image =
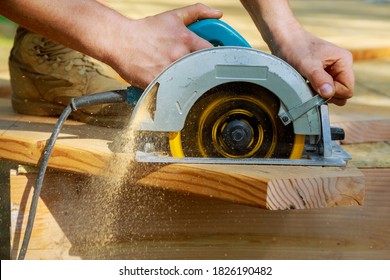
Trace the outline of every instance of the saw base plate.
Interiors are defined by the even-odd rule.
[[[212,158],[192,157],[176,158],[163,153],[153,152],[146,152],[136,151],[136,161],[144,163],[171,163],[194,164],[221,164],[244,165],[290,165],[313,166],[347,166],[347,161],[351,159],[351,158],[337,142],[332,142],[332,155],[328,157],[319,156],[318,154],[305,153],[301,159],[292,159],[262,158]]]

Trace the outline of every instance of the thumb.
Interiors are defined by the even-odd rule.
[[[335,87],[333,77],[326,72],[322,67],[320,67],[311,71],[306,77],[309,81],[313,89],[320,95],[325,99],[328,99],[334,96],[335,92]]]

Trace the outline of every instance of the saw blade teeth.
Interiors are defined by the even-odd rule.
[[[302,138],[295,136],[292,124],[285,126],[278,117],[280,102],[276,95],[264,88],[257,85],[245,82],[234,82],[223,84],[208,91],[194,104],[187,117],[185,125],[179,136],[180,140],[171,143],[170,148],[173,156],[180,154],[186,157],[238,158],[289,158],[292,154],[296,159],[302,155],[301,142]]]

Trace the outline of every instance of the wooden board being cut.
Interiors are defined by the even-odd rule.
[[[130,165],[130,155],[123,153],[116,153],[111,150],[112,143],[115,137],[119,137],[119,130],[89,126],[74,122],[68,122],[59,136],[52,156],[49,162],[49,167],[63,170],[96,175],[107,175],[120,181],[122,177],[128,177],[131,172],[131,181],[144,185],[188,193],[191,193],[274,210],[283,209],[321,208],[348,205],[363,205],[364,193],[364,177],[355,167],[339,168],[328,167],[274,166],[243,166],[221,165],[180,165],[174,164],[163,166],[143,169],[143,165]],[[46,140],[50,135],[55,119],[16,115],[10,108],[9,100],[2,99],[0,111],[0,150],[2,158],[23,163],[37,165],[39,161]]]
[[[364,177],[358,169],[350,167],[345,168],[333,167],[273,166],[245,166],[223,165],[190,165],[174,164],[165,166],[139,179],[138,183],[149,186],[203,195],[210,197],[215,197],[234,202],[274,210],[317,208],[324,208],[351,205],[362,205],[364,198]]]
[[[388,259],[390,255],[390,168],[380,169],[371,168],[362,170],[366,178],[367,190],[365,205],[357,207],[346,207],[277,211],[270,211],[215,199],[205,196],[191,195],[134,185],[117,186],[109,185],[102,188],[89,176],[64,172],[49,172],[46,177],[40,198],[37,215],[26,259]],[[13,172],[11,176],[12,226],[12,254],[14,259],[19,251],[23,237],[36,174],[32,173],[25,174]],[[208,175],[200,175],[200,180]],[[214,183],[219,178],[211,178]]]

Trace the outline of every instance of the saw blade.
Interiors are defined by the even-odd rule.
[[[284,158],[297,159],[301,157],[304,146],[304,135],[295,135],[292,124],[285,126],[278,117],[278,112],[280,105],[280,100],[270,91],[257,85],[246,82],[234,82],[223,84],[212,89],[206,93],[194,104],[189,113],[182,131],[170,134],[170,148],[172,156],[179,157],[236,158]]]

